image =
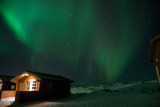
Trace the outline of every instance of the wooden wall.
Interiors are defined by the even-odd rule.
[[[11,97],[15,97],[16,89],[15,91],[16,85],[16,84],[12,82],[6,81],[5,81],[1,84],[4,84],[2,86],[2,90],[0,92],[0,99],[3,98]],[[15,87],[13,90],[11,87],[13,84]]]
[[[31,79],[37,79],[31,76],[24,76],[23,78],[18,81],[21,83],[22,83],[26,81],[29,81]]]
[[[0,90],[0,100],[1,98],[2,90],[1,92]]]
[[[11,86],[14,85],[16,89],[16,85],[16,84],[12,82],[4,81],[2,87],[2,91],[5,90],[15,90],[15,89],[11,89]]]
[[[16,93],[16,91],[15,90],[11,91],[13,90],[9,90],[5,91],[1,91],[1,98],[14,97],[15,97]]]
[[[154,61],[155,69],[156,73],[159,85],[159,89],[160,87],[160,40],[157,40],[156,43],[154,56],[153,63]]]
[[[2,83],[0,83],[0,92],[2,89]]]
[[[40,91],[42,98],[59,98],[66,97],[70,95],[70,83],[69,82],[61,81],[55,81],[57,80],[52,81],[46,80],[44,80],[40,82]]]
[[[26,102],[33,101],[41,99],[40,94],[40,92],[38,91],[17,91],[16,93],[15,102],[21,103]]]
[[[154,58],[154,62],[159,56],[160,58],[160,40],[157,40],[155,48]]]
[[[16,86],[18,87],[16,89],[17,91],[25,91],[25,86],[23,87],[24,88],[24,90],[19,90],[21,88],[19,87],[20,86],[20,84],[26,83],[27,81],[29,81],[30,79],[35,79],[36,80],[37,79],[31,76],[25,76],[24,77],[16,82]],[[39,89],[35,91],[38,91]],[[26,84],[25,84],[26,85]],[[37,85],[38,85],[38,84]]]
[[[63,81],[49,80],[40,80],[40,87],[39,91],[17,91],[16,93],[16,97],[15,101],[18,102],[25,102],[29,101],[40,100],[53,99],[66,97],[70,95],[70,83],[68,82]]]

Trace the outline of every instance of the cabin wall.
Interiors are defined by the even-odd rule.
[[[155,65],[155,69],[158,81],[159,85],[159,89],[160,87],[160,57],[158,58],[154,61]],[[157,59],[158,59],[158,60],[157,61]]]
[[[56,94],[61,97],[65,97],[70,95],[70,83],[62,81],[58,82],[57,81],[57,85],[56,83],[54,90],[55,89]]]
[[[40,89],[41,97],[42,99],[59,98],[66,97],[70,95],[70,84],[69,82],[61,81],[55,81],[57,80],[52,81],[46,80],[44,80],[40,82]]]
[[[16,84],[12,82],[6,81],[2,81],[4,82],[0,83],[1,88],[0,93],[0,99],[3,98],[11,97],[15,97],[16,89],[15,91],[16,87]]]
[[[25,81],[29,81],[31,79],[37,79],[31,76],[24,76],[23,78],[19,80],[19,83],[24,83]]]
[[[27,85],[26,82],[29,81],[31,80],[29,79],[35,79],[35,80],[37,79],[31,76],[24,76],[24,77],[16,82],[17,86],[16,90],[19,91],[25,91],[26,85]],[[20,85],[22,85],[24,86],[21,86],[21,90],[20,88]],[[37,91],[40,89],[36,90]]]
[[[2,85],[3,85],[0,81],[0,92],[2,89]]]
[[[0,99],[1,101],[1,97],[2,91],[0,91]]]
[[[156,42],[155,50],[154,57],[153,62],[154,60],[155,69],[158,81],[159,85],[160,88],[160,40]]]
[[[17,86],[16,97],[15,98],[15,102],[21,103],[30,101],[34,101],[40,99],[41,99],[39,89],[37,90],[32,91],[28,90],[25,90],[25,88],[26,86],[24,86],[24,91],[20,90],[19,90],[21,82],[22,83],[23,83],[26,85],[28,84],[26,84],[25,83],[28,81],[30,81],[30,79],[34,79],[37,80],[37,79],[31,76],[26,76],[22,78],[16,82]]]
[[[41,80],[40,83],[40,87],[39,91],[17,91],[16,93],[16,97],[15,101],[21,103],[30,101],[41,100],[51,99],[60,98],[66,97],[70,95],[70,83],[62,81],[53,81],[45,80]]]
[[[16,83],[16,91],[18,91],[19,87],[19,82],[18,81],[14,83]]]
[[[18,91],[16,92],[16,96],[15,101],[20,103],[25,102],[37,100],[43,100],[50,99],[61,98],[66,97],[70,95],[70,82],[53,80],[45,80],[43,79],[39,81],[40,83],[39,91]],[[26,82],[24,81],[31,79],[36,79],[34,78],[27,77],[20,79],[18,82],[18,84],[22,82]]]
[[[2,91],[5,90],[15,90],[16,88],[16,84],[12,82],[4,81],[3,80]]]
[[[9,90],[5,91],[1,91],[1,98],[2,98],[15,97],[16,91],[14,90]]]
[[[17,91],[16,93],[15,102],[21,103],[26,102],[33,101],[41,99],[40,94],[40,92],[38,91]]]
[[[160,58],[160,41],[159,39],[156,43],[154,56],[154,62],[159,56]]]

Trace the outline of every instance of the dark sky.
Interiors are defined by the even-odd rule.
[[[104,83],[116,81],[129,81],[147,79],[156,79],[153,63],[148,62],[150,39],[160,33],[160,29],[159,0],[2,0],[0,3],[0,74],[9,75],[16,75],[27,69],[34,71],[60,75],[72,79],[78,83]]]

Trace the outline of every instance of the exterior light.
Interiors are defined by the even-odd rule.
[[[25,72],[24,76],[28,76],[27,72],[26,74]]]

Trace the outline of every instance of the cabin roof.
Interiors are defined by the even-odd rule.
[[[10,81],[13,77],[14,79],[14,76],[2,75],[0,75],[0,80],[5,81]]]
[[[154,58],[154,56],[156,45],[156,43],[159,39],[160,41],[160,34],[154,37],[150,40],[150,46],[149,57],[149,61],[152,62]]]
[[[68,79],[61,76],[49,74],[37,72],[31,71],[26,70],[26,72],[25,70],[22,74],[28,73],[30,75],[36,78],[40,79],[53,80],[61,80],[69,82],[75,82],[72,80]],[[21,75],[16,76],[16,77],[11,80],[13,81],[15,81],[13,80],[17,78]]]

